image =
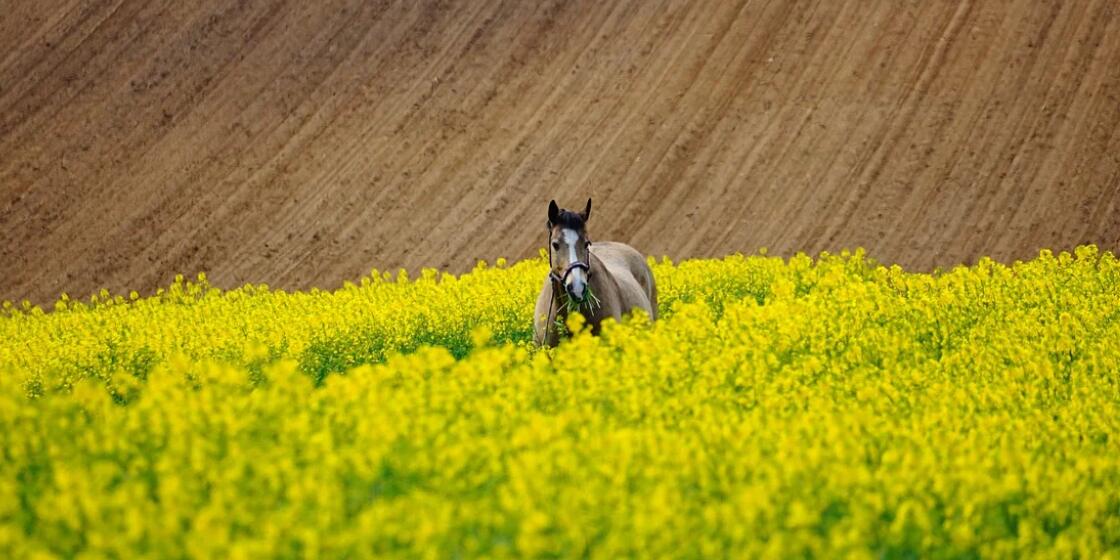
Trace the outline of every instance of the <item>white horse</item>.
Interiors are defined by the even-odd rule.
[[[563,324],[570,312],[578,310],[585,318],[593,334],[599,334],[602,321],[608,318],[620,319],[635,309],[645,310],[652,321],[657,319],[657,291],[652,272],[643,256],[629,245],[615,242],[590,242],[587,236],[586,225],[592,208],[589,198],[585,210],[579,213],[560,209],[554,200],[550,202],[548,213],[549,247],[551,269],[538,298],[535,310],[535,340],[540,345],[556,346],[560,336],[558,324]]]

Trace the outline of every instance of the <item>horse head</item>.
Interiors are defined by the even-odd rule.
[[[555,200],[551,200],[548,211],[549,249],[551,270],[550,274],[555,287],[562,288],[572,300],[581,302],[586,298],[591,271],[590,266],[590,242],[587,235],[586,224],[589,218],[591,209],[591,199],[588,199],[586,207],[582,212],[575,212],[559,208]]]

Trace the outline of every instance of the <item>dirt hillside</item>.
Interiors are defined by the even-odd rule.
[[[593,196],[592,237],[628,241],[646,253],[677,258],[754,252],[763,246],[780,255],[864,246],[874,258],[918,269],[968,262],[984,254],[1007,260],[1089,241],[1120,249],[1120,3],[1115,1],[806,1],[314,2],[271,0],[175,2],[15,0],[6,4],[0,25],[0,298],[50,302],[61,292],[152,290],[177,274],[206,270],[220,287],[262,281],[281,288],[334,287],[378,267],[468,269],[478,258],[533,256],[541,246],[548,199],[572,208]]]

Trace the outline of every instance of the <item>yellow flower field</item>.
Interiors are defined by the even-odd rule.
[[[988,260],[932,275],[876,265],[860,253],[785,260],[764,255],[654,264],[663,318],[654,324],[636,318],[592,338],[573,320],[573,337],[551,352],[532,348],[531,313],[547,266],[542,259],[479,268],[459,278],[427,271],[415,279],[378,273],[338,290],[288,293],[256,285],[225,292],[182,279],[153,297],[99,295],[93,302],[62,299],[51,311],[6,303],[0,323],[0,552],[3,558],[536,557],[1120,558],[1120,261],[1089,246],[1072,254],[1043,252],[1030,262],[1005,265]]]

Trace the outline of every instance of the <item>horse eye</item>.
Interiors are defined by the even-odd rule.
[[[559,248],[559,244],[557,241],[553,241],[552,244],[552,246],[553,248],[558,250]]]

